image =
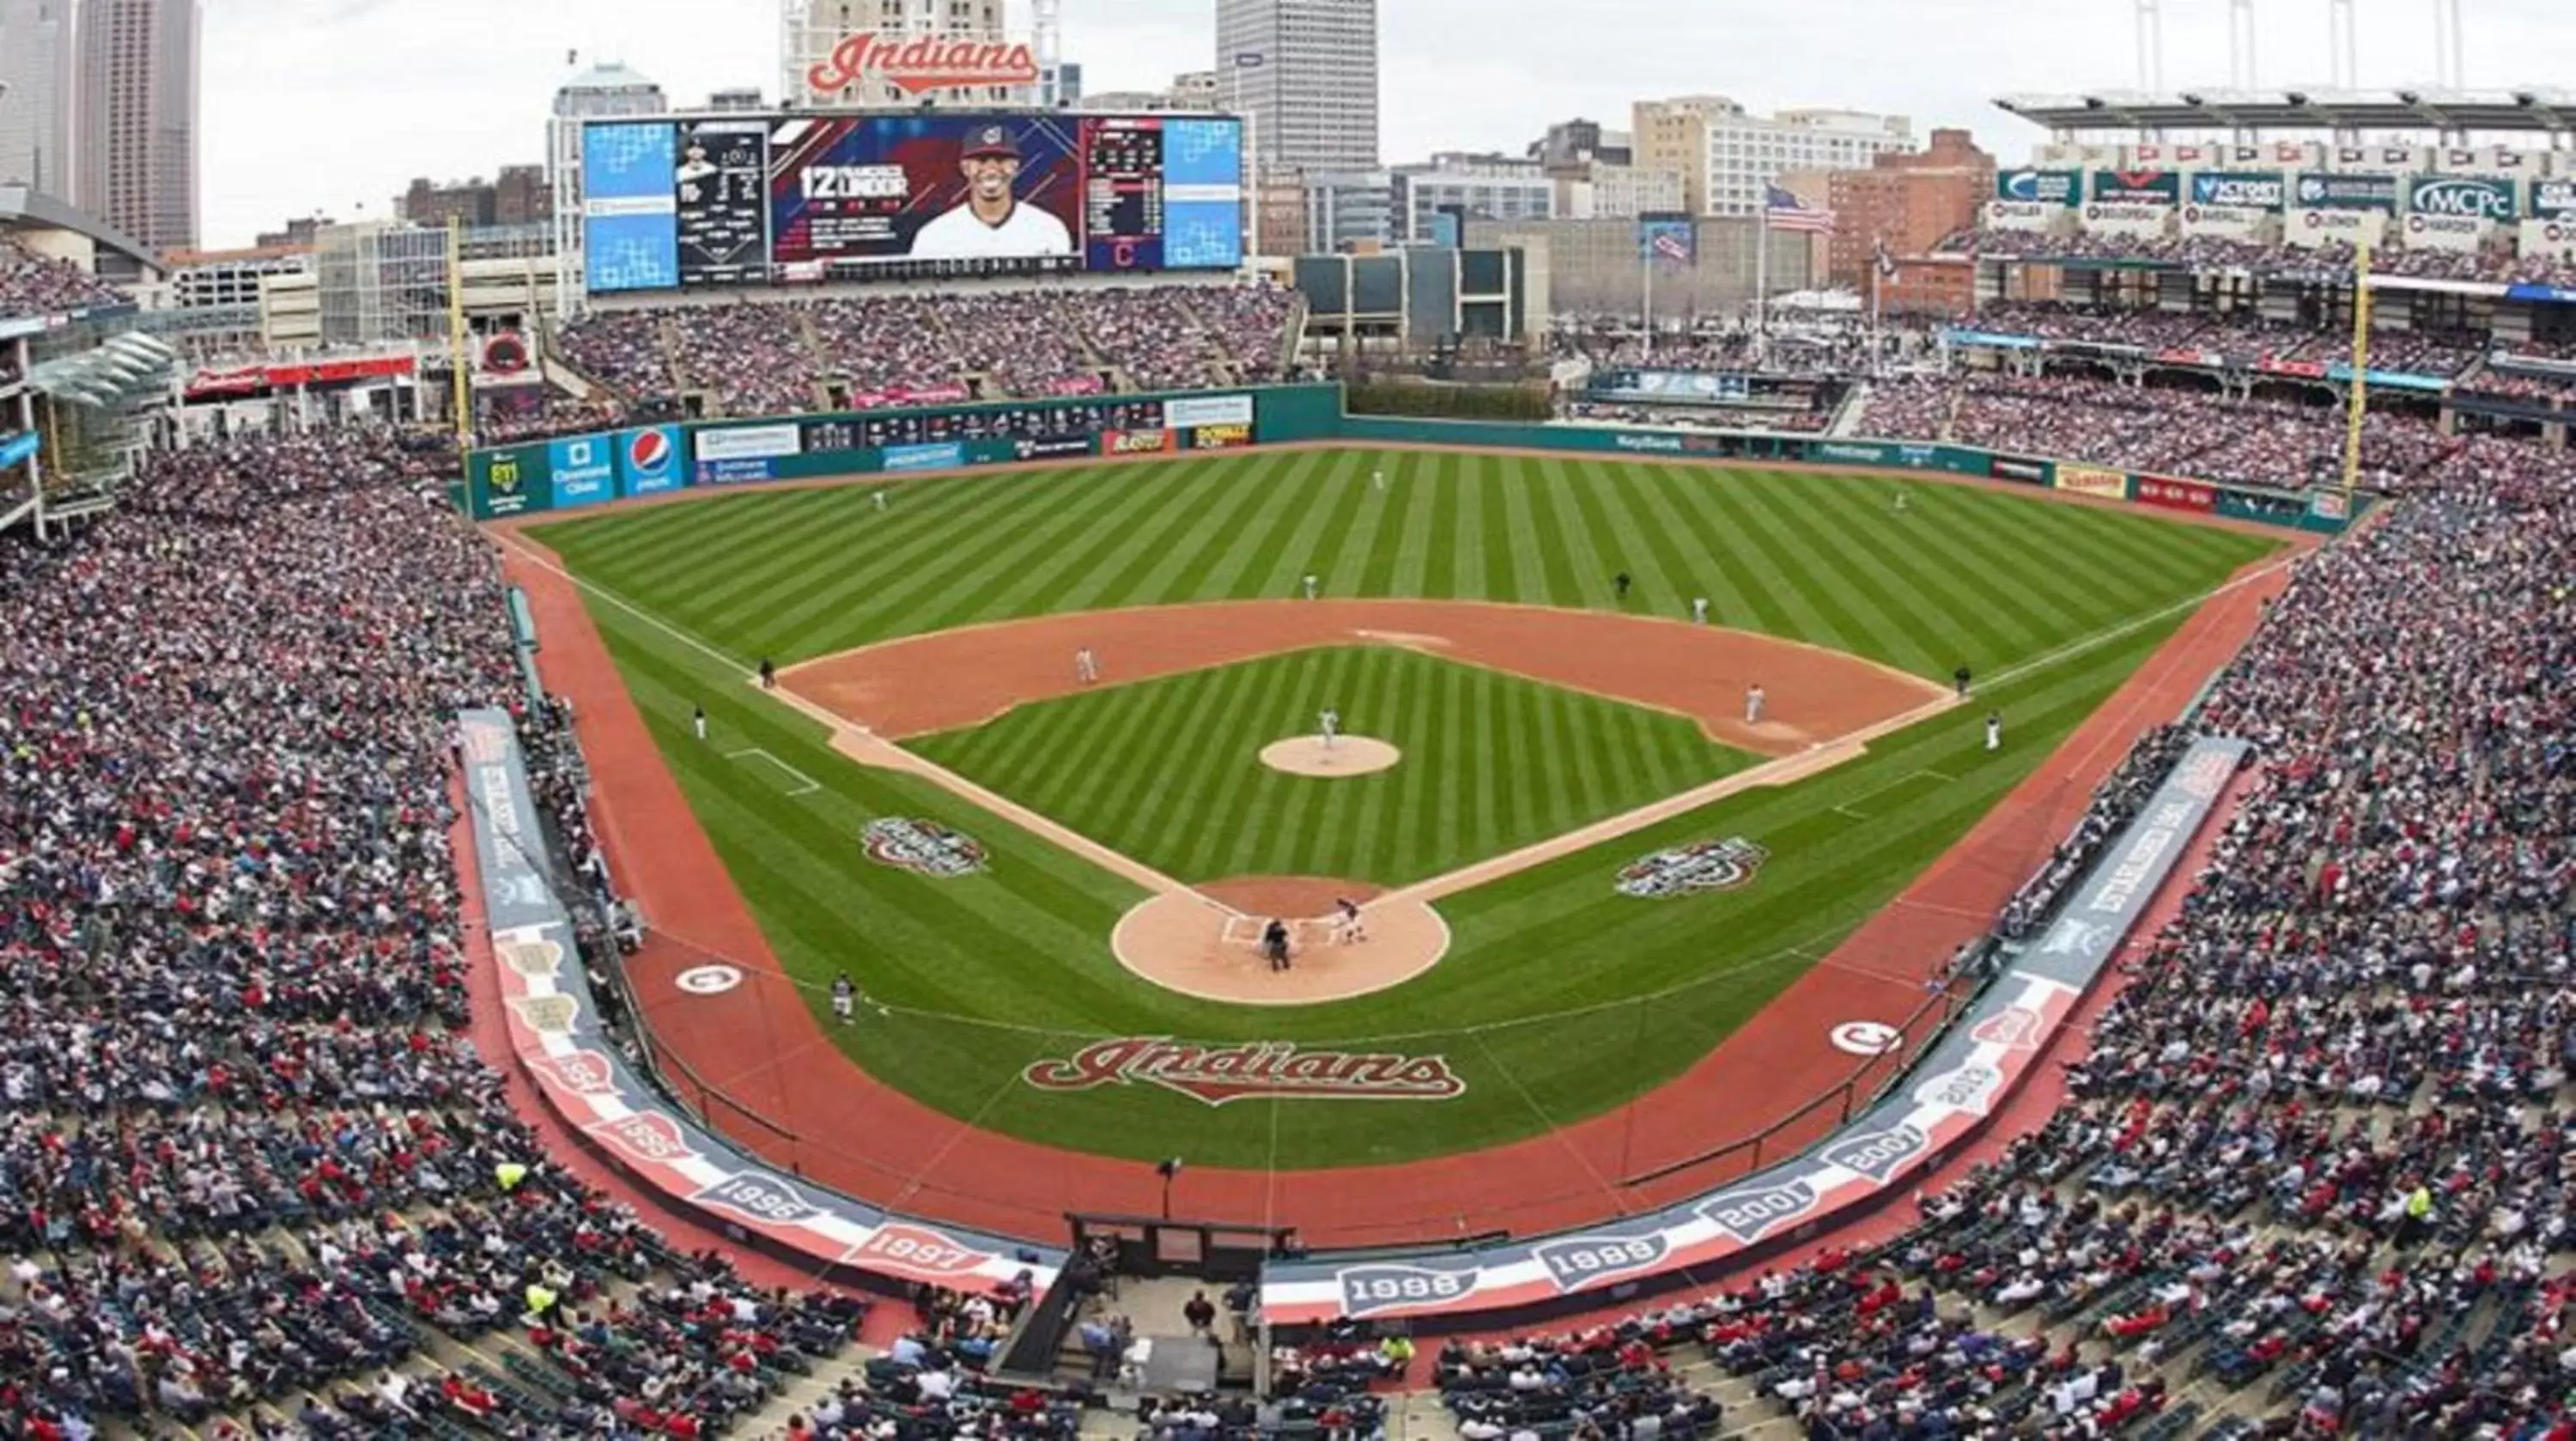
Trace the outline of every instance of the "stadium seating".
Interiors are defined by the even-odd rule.
[[[0,318],[58,314],[85,307],[122,303],[122,297],[112,288],[71,263],[36,254],[6,235],[0,235]]]
[[[888,294],[600,311],[562,331],[557,348],[574,366],[636,406],[679,406],[684,395],[708,396],[713,412],[743,416],[815,411],[841,401],[862,408],[916,397],[1004,399],[1229,385],[1276,379],[1287,356],[1296,303],[1293,293],[1274,287],[1162,287]]]

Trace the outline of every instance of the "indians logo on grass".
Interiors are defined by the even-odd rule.
[[[1664,898],[1734,889],[1749,883],[1770,854],[1765,848],[1739,837],[1697,843],[1653,853],[1621,870],[1615,886],[1620,894],[1641,898]]]
[[[1096,1042],[1068,1058],[1037,1061],[1022,1071],[1023,1082],[1042,1091],[1074,1092],[1110,1085],[1152,1084],[1215,1107],[1240,1099],[1327,1099],[1446,1100],[1462,1095],[1467,1086],[1443,1056],[1309,1050],[1283,1041],[1204,1046],[1160,1037],[1131,1037]]]
[[[987,857],[984,847],[973,838],[932,821],[888,816],[868,823],[860,839],[865,854],[876,863],[939,878],[961,877],[983,869]]]

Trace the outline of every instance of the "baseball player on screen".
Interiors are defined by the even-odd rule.
[[[983,124],[967,132],[959,160],[967,183],[967,200],[924,225],[914,236],[910,254],[915,259],[1030,258],[1073,254],[1073,240],[1063,221],[1042,209],[1019,202],[1014,188],[1024,163],[1019,143],[1007,124]]]

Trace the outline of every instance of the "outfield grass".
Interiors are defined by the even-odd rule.
[[[661,746],[785,965],[815,988],[845,967],[904,1012],[890,1024],[837,1033],[879,1077],[976,1124],[1032,1139],[1145,1160],[1179,1151],[1198,1164],[1296,1167],[1400,1160],[1493,1144],[1596,1114],[1679,1072],[1769,1000],[1952,844],[2118,686],[2214,584],[2268,547],[2261,539],[1936,483],[1461,455],[1292,452],[1139,468],[997,472],[907,485],[882,516],[856,490],[751,494],[549,525],[542,533],[584,578],[724,653],[723,660],[600,595],[591,606]],[[1747,792],[1647,832],[1442,901],[1456,941],[1444,964],[1416,982],[1355,1001],[1283,1012],[1200,1003],[1138,983],[1107,953],[1106,934],[1140,892],[914,779],[842,763],[818,727],[741,684],[750,656],[789,660],[973,620],[1118,605],[1289,594],[1308,569],[1329,576],[1337,593],[1612,605],[1609,576],[1623,566],[1639,579],[1631,608],[1679,612],[1704,589],[1726,620],[1943,676],[1963,658],[1994,681],[1979,697],[2009,717],[2011,745],[1985,753],[1974,713],[1944,717],[1876,742],[1867,757],[1792,788]],[[1448,1054],[1470,1090],[1437,1106],[1252,1101],[1215,1109],[1146,1089],[1043,1095],[1017,1082],[1020,1067],[1106,1035],[1349,1043],[1398,1036],[1400,1049]],[[1739,834],[1773,854],[1753,886],[1684,902],[1635,902],[1612,891],[1616,868],[1664,845]],[[929,816],[972,832],[992,849],[989,874],[941,883],[865,863],[851,840],[866,819]],[[756,745],[821,784],[796,796],[776,766],[723,756]],[[695,745],[688,714],[703,704],[721,744]],[[1382,497],[1366,481],[1381,466],[1395,482]]]
[[[1314,649],[1021,707],[986,725],[906,742],[910,748],[1165,874],[1193,883],[1243,876],[1327,876],[1397,887],[1669,797],[1756,764],[1758,757],[1710,741],[1694,720],[1389,647]],[[1406,758],[1389,771],[1349,778],[1292,777],[1261,765],[1257,752],[1269,742],[1315,732],[1317,711],[1332,705],[1351,732],[1395,744]]]

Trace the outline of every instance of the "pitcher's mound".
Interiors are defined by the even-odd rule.
[[[1269,916],[1236,912],[1199,895],[1178,891],[1150,899],[1126,913],[1112,933],[1112,952],[1129,972],[1156,985],[1199,999],[1257,1006],[1307,1005],[1350,998],[1399,985],[1428,971],[1443,958],[1451,940],[1445,920],[1427,903],[1398,899],[1364,902],[1359,930],[1351,931],[1334,915],[1280,916],[1292,939],[1290,968],[1274,971],[1260,949]],[[1337,894],[1350,894],[1353,887],[1325,882]]]
[[[1274,742],[1260,751],[1259,760],[1272,769],[1292,775],[1329,778],[1365,775],[1389,769],[1401,760],[1401,751],[1389,743],[1366,737],[1347,735],[1336,736],[1329,746],[1319,734]]]

